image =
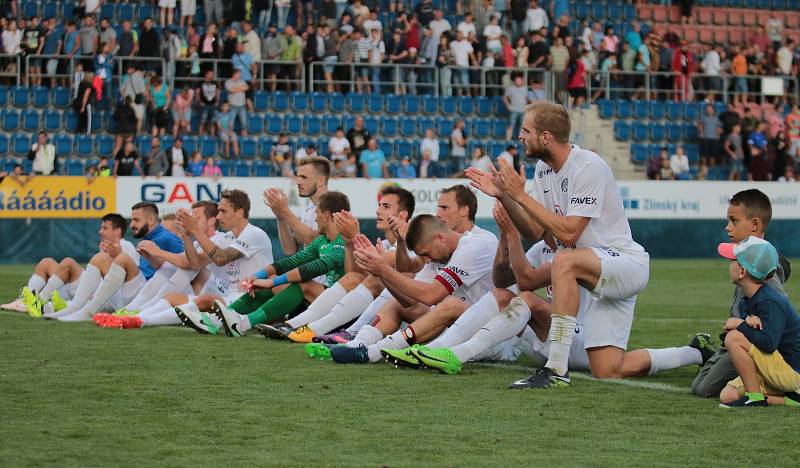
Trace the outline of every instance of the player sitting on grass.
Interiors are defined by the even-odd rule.
[[[491,275],[497,240],[493,235],[458,233],[448,228],[443,221],[431,215],[418,215],[410,223],[406,240],[408,247],[420,257],[430,261],[415,279],[408,277],[383,262],[379,253],[364,236],[357,237],[355,256],[359,267],[380,278],[395,298],[407,307],[396,307],[393,302],[386,303],[378,312],[371,325],[364,325],[354,339],[345,345],[331,348],[331,357],[338,363],[357,363],[376,362],[381,359],[380,350],[386,348],[400,349],[405,347],[415,334],[413,323],[450,296],[450,301],[462,301],[464,309],[474,303],[493,287]],[[429,283],[423,280],[426,269],[434,279]],[[402,322],[413,324],[404,330],[399,330]],[[427,337],[419,336],[421,342]]]
[[[26,286],[22,288],[21,298],[9,304],[1,305],[0,309],[14,310],[20,312],[26,312],[33,317],[41,317],[44,305],[52,301],[49,308],[56,310],[61,310],[66,307],[65,301],[72,300],[76,293],[80,278],[84,271],[82,267],[72,258],[68,257],[59,262],[51,258],[44,258],[36,266]],[[100,237],[99,252],[122,252],[132,255],[136,255],[136,248],[129,242],[123,238],[127,229],[127,221],[117,213],[110,213],[102,216],[99,232]],[[93,265],[90,275],[100,275]]]
[[[739,243],[750,236],[764,238],[772,213],[771,203],[767,195],[756,189],[748,189],[737,193],[730,199],[727,211],[727,217],[728,221],[725,229],[731,243]],[[703,365],[692,383],[692,391],[697,395],[708,398],[716,398],[728,382],[736,378],[737,373],[725,346],[720,346],[716,353]],[[767,278],[766,282],[774,289],[783,293],[783,285],[789,278],[791,270],[788,262],[779,256],[779,263],[774,275]],[[737,285],[734,290],[733,301],[730,311],[730,317],[743,319],[745,316],[740,315],[740,304],[744,297],[744,291]]]
[[[122,308],[130,302],[144,285],[155,273],[155,267],[141,254],[132,255],[121,252],[120,246],[109,246],[110,252],[102,252],[95,255],[88,264],[93,267],[91,275],[89,266],[81,277],[74,298],[64,310],[55,313],[50,316],[62,321],[89,321],[95,313],[102,311],[114,311]],[[183,244],[179,238],[159,224],[157,205],[142,202],[133,205],[130,225],[134,238],[152,241],[162,249],[174,253],[183,252]]]
[[[389,302],[395,309],[403,307],[385,287],[377,297],[372,301],[366,291],[356,288],[341,302],[347,301],[347,307],[336,308],[324,318],[310,325],[320,333],[327,333],[357,317],[359,319],[346,329],[331,334],[318,336],[312,340],[321,344],[306,347],[310,357],[326,359],[330,357],[328,348],[320,343],[339,344],[351,341],[362,327],[373,321],[378,311]],[[469,188],[461,183],[441,190],[437,204],[436,217],[444,222],[447,227],[460,234],[469,231],[473,234],[494,237],[492,233],[474,225],[477,208],[477,197]],[[408,251],[405,239],[408,225],[395,218],[389,220],[393,230],[396,231],[397,243],[395,251],[395,264],[398,271],[403,272],[416,273],[416,279],[430,283],[436,274],[432,268],[423,269],[423,260]]]
[[[322,292],[304,312],[283,323],[273,325],[265,324],[258,326],[259,330],[264,330],[265,336],[278,339],[287,339],[300,343],[310,343],[317,334],[317,328],[326,333],[331,330],[330,322],[336,327],[358,317],[369,304],[361,305],[359,300],[344,300],[349,293],[358,289],[354,296],[368,298],[370,303],[383,290],[383,285],[379,279],[358,269],[353,260],[353,239],[360,233],[358,221],[348,212],[334,214],[337,228],[345,241],[345,274],[336,284]],[[396,264],[394,252],[399,235],[397,225],[406,223],[413,214],[415,202],[413,193],[396,185],[390,185],[383,188],[380,192],[376,214],[376,228],[383,232],[383,246],[386,252],[385,261],[392,265]],[[346,307],[344,311],[334,309]],[[327,315],[334,315],[326,320]]]
[[[300,252],[284,259],[273,263],[255,273],[255,278],[246,279],[242,289],[249,291],[228,305],[217,297],[210,306],[212,311],[222,322],[226,335],[231,336],[241,336],[256,325],[279,320],[292,313],[304,300],[313,301],[326,287],[312,279],[320,275],[326,275],[328,287],[336,283],[344,272],[344,247],[342,238],[336,227],[333,214],[342,211],[350,211],[348,198],[340,192],[329,192],[322,196],[316,209],[316,218],[321,234]],[[198,314],[187,314],[183,306],[175,309],[186,325],[199,331],[208,332],[208,327],[199,320]],[[194,301],[199,304],[208,302],[209,298],[202,296]]]
[[[731,317],[725,324],[725,345],[739,377],[729,382],[721,392],[720,399],[722,407],[750,407],[785,404],[795,406],[800,405],[800,396],[796,393],[800,388],[800,317],[785,295],[775,289],[764,281],[778,268],[778,253],[768,241],[752,236],[737,244],[729,243],[719,244],[718,251],[721,256],[730,260],[729,275],[732,282],[742,289],[745,297],[740,304],[740,315],[746,318]]]

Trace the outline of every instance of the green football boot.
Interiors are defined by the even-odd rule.
[[[454,375],[460,373],[462,368],[462,364],[449,348],[444,348],[432,349],[425,347],[417,347],[410,350],[420,361],[424,365],[430,368],[436,369],[443,373]]]

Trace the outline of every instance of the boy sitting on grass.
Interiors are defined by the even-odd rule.
[[[729,382],[720,394],[721,408],[748,407],[786,404],[800,407],[800,396],[796,393],[800,388],[800,318],[786,296],[765,282],[778,268],[778,253],[769,242],[752,235],[739,244],[724,243],[719,245],[718,251],[721,256],[732,260],[729,269],[730,280],[742,289],[746,297],[740,305],[740,312],[746,319],[730,317],[724,326],[726,333],[725,344],[739,377]]]

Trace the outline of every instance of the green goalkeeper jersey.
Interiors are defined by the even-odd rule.
[[[321,275],[326,275],[326,286],[330,287],[334,284],[344,275],[345,251],[344,240],[340,234],[334,241],[329,241],[325,235],[320,235],[309,244],[300,252],[276,262],[273,265],[278,275],[285,273],[297,267],[303,281],[307,281]]]

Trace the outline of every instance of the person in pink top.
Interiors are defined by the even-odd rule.
[[[203,168],[202,175],[204,177],[221,177],[222,175],[221,168],[217,165],[216,165],[213,157],[208,157],[206,164]]]
[[[184,87],[180,93],[176,95],[173,101],[173,110],[172,108],[174,122],[173,131],[173,137],[176,139],[181,131],[187,134],[191,132],[190,122],[191,123],[192,102],[194,98],[194,90]]]

